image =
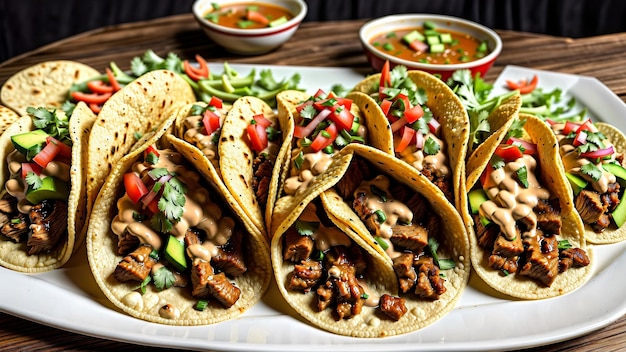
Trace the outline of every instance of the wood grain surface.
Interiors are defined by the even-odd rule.
[[[126,70],[132,57],[141,55],[148,49],[153,49],[159,54],[174,52],[184,58],[192,58],[197,52],[210,61],[227,61],[235,63],[251,63],[304,66],[353,67],[366,74],[371,72],[358,40],[358,31],[364,20],[333,22],[305,22],[292,39],[278,50],[264,55],[251,57],[235,56],[216,46],[208,40],[190,14],[185,14],[149,21],[112,26],[92,31],[60,41],[6,61],[0,64],[0,83],[21,69],[42,61],[65,59],[80,61],[102,71],[112,60]],[[626,33],[622,33],[586,38],[574,39],[507,31],[498,31],[504,43],[504,49],[493,67],[486,77],[486,81],[493,81],[507,64],[560,72],[593,76],[599,79],[622,99],[626,102]],[[157,348],[130,344],[90,337],[60,330],[6,314],[0,312],[0,350],[7,351],[91,351],[100,350],[123,351],[167,351]],[[581,337],[547,346],[524,350],[529,351],[597,351],[606,352],[623,350],[626,345],[626,318],[623,317],[603,328]],[[4,283],[1,289],[10,289]]]

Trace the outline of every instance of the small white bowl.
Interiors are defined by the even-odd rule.
[[[454,71],[462,69],[470,69],[473,75],[479,72],[483,78],[502,50],[502,40],[496,32],[486,27],[471,21],[451,16],[428,14],[401,14],[387,16],[371,20],[364,24],[359,31],[359,38],[369,62],[375,71],[379,72],[386,60],[390,61],[390,66],[403,65],[410,69],[422,70],[439,76],[445,81]],[[379,50],[370,43],[373,38],[381,34],[403,29],[422,27],[425,21],[430,21],[435,23],[437,27],[458,32],[469,34],[481,41],[486,41],[489,50],[489,54],[477,60],[456,64],[431,64],[405,60]]]
[[[298,28],[307,13],[307,4],[302,0],[196,0],[193,5],[192,10],[195,17],[204,31],[210,39],[230,52],[243,55],[255,55],[268,52],[277,48],[289,40]],[[213,9],[213,3],[221,6],[225,6],[229,4],[256,3],[265,3],[280,6],[291,12],[293,16],[290,20],[276,27],[256,29],[249,29],[231,28],[219,25],[204,18],[204,16],[209,10]]]

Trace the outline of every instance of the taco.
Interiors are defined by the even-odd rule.
[[[10,76],[0,89],[0,100],[3,104],[12,109],[22,116],[27,114],[26,109],[30,107],[59,108],[69,97],[69,91],[72,84],[84,81],[95,76],[99,75],[99,71],[79,62],[64,60],[43,62],[26,68]]]
[[[82,239],[79,233],[87,219],[84,146],[95,117],[83,103],[77,105],[70,120],[62,110],[41,108],[28,108],[28,114],[15,121],[0,137],[0,158],[7,161],[1,169],[0,180],[2,184],[0,218],[0,264],[10,269],[25,272],[39,272],[52,270],[66,263]]]
[[[281,163],[282,167],[278,181],[277,199],[275,207],[280,203],[291,206],[311,200],[314,195],[324,184],[318,181],[327,175],[328,168],[336,158],[345,158],[345,156],[336,156],[344,147],[353,143],[370,145],[387,153],[393,153],[393,141],[384,133],[388,128],[388,122],[378,114],[375,106],[363,101],[356,101],[336,96],[334,92],[327,93],[320,89],[313,96],[304,92],[291,90],[280,92],[277,96],[279,121],[288,121],[293,127],[293,131],[288,133],[293,137]],[[273,215],[269,224],[270,234],[275,232]]]
[[[519,119],[502,142],[496,147],[493,155],[482,155],[485,161],[481,168],[480,182],[474,184],[468,194],[469,205],[463,213],[471,239],[472,263],[477,273],[489,286],[507,295],[524,299],[542,299],[561,295],[574,290],[586,282],[591,275],[593,259],[591,249],[586,247],[583,223],[573,207],[573,199],[563,169],[563,165],[558,155],[557,140],[543,121],[532,115],[520,114]]]
[[[95,199],[107,176],[113,169],[119,159],[131,150],[142,136],[157,127],[168,118],[175,114],[184,105],[195,101],[195,96],[191,88],[184,79],[174,72],[165,70],[155,70],[147,73],[129,83],[110,97],[101,109],[90,133],[89,142],[86,147],[87,163],[87,204],[94,205]]]
[[[462,208],[466,185],[463,181],[465,177],[465,167],[470,141],[470,120],[462,102],[446,83],[426,72],[414,70],[408,70],[403,66],[397,66],[391,71],[383,69],[381,73],[375,74],[358,83],[347,97],[357,101],[363,100],[377,107],[378,113],[389,122],[391,128],[384,132],[393,140],[394,153],[396,157],[412,166],[431,180],[458,209]],[[519,95],[491,112],[494,118],[500,122],[494,125],[494,131],[514,115],[521,104]],[[495,132],[490,138],[498,138],[499,133]],[[469,158],[469,163],[473,162],[473,158]]]
[[[209,102],[209,104],[195,103],[182,110],[177,119],[176,135],[190,144],[190,146],[201,151],[213,181],[217,183],[223,183],[230,194],[239,204],[245,215],[261,233],[267,236],[266,222],[268,223],[276,196],[281,163],[289,149],[290,133],[290,122],[287,118],[279,121],[278,117],[267,103],[259,98],[249,96],[237,99],[231,106],[222,105],[219,101]]]
[[[392,300],[392,314],[374,313],[377,302],[368,302],[369,306],[360,315],[352,316],[348,314],[341,319],[340,311],[348,308],[337,293],[329,292],[328,287],[336,283],[331,280],[316,281],[311,289],[316,289],[320,306],[340,304],[330,310],[314,311],[310,302],[315,302],[315,294],[305,297],[300,293],[288,291],[290,280],[299,273],[298,265],[282,261],[286,250],[292,247],[289,236],[293,236],[293,223],[309,203],[300,203],[296,206],[283,206],[279,201],[273,215],[277,230],[272,241],[272,258],[277,280],[282,291],[301,314],[327,330],[340,334],[364,337],[380,337],[405,333],[422,328],[436,321],[454,308],[468,282],[470,272],[469,243],[460,215],[430,181],[410,166],[377,149],[361,144],[350,144],[337,153],[337,157],[320,181],[324,186],[313,192],[313,201],[319,196],[326,215],[338,229],[368,254],[368,274],[380,275],[393,283],[381,281],[383,290]],[[379,285],[371,296],[380,297]],[[378,306],[385,313],[390,307]],[[388,304],[380,299],[379,305]]]
[[[265,237],[251,234],[248,224],[239,221],[238,216],[223,199],[223,194],[204,179],[194,163],[174,148],[163,136],[171,126],[175,115],[155,131],[142,138],[142,144],[120,159],[108,177],[98,196],[90,220],[87,239],[87,250],[90,267],[98,285],[113,304],[131,316],[144,320],[163,324],[192,326],[216,323],[237,317],[257,302],[267,288],[271,277],[269,245]]]

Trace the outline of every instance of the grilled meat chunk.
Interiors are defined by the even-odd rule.
[[[24,214],[16,211],[14,214],[10,215],[0,229],[0,232],[5,236],[16,242],[22,241],[24,237],[28,234],[29,230],[29,224],[27,216]]]
[[[413,253],[404,253],[399,256],[393,259],[393,267],[397,277],[402,294],[408,292],[414,287],[417,275],[413,267],[414,256]]]
[[[518,234],[514,239],[508,240],[501,232],[498,236],[493,246],[494,246],[492,254],[508,257],[518,256],[524,252],[524,248],[522,242],[521,235],[518,228]]]
[[[552,235],[560,234],[562,225],[559,198],[554,198],[550,200],[545,200],[539,199],[537,206],[533,209],[537,216],[537,226],[541,229],[543,233],[548,234],[554,234]]]
[[[262,209],[265,209],[267,204],[267,200],[274,162],[265,154],[260,154],[253,160],[253,168],[254,172],[252,180],[252,189]]]
[[[418,297],[435,300],[445,293],[446,289],[444,285],[445,280],[440,277],[440,270],[434,263],[433,258],[424,256],[413,262],[416,269],[417,276],[415,289],[415,293]]]
[[[124,232],[121,236],[118,236],[117,254],[122,255],[126,255],[139,246],[140,244],[139,238],[127,232]]]
[[[606,205],[604,205],[598,193],[593,191],[587,190],[582,190],[576,197],[575,202],[575,206],[581,217],[586,224],[591,224],[595,223],[599,220],[606,211]]]
[[[413,252],[418,253],[424,249],[428,243],[428,231],[425,227],[418,225],[396,225],[392,227],[391,242],[396,246],[404,248]]]
[[[359,158],[355,158],[350,164],[345,174],[335,186],[338,193],[341,197],[345,199],[350,199],[352,196],[355,189],[360,185],[362,181],[368,178],[370,174],[370,169],[368,164],[363,160]]]
[[[67,231],[67,203],[57,200],[45,200],[38,204],[33,206],[29,212],[30,228],[31,232],[29,234],[27,244],[29,248],[28,252],[30,255],[49,252],[53,249]]]
[[[518,269],[518,262],[519,258],[518,256],[510,257],[505,257],[498,255],[490,255],[488,259],[489,267],[493,268],[493,269],[505,271],[509,273],[516,273]]]
[[[288,288],[291,290],[298,290],[306,292],[310,291],[312,287],[314,287],[322,277],[323,271],[322,264],[318,261],[308,259],[294,266],[294,269],[290,275],[289,279]]]
[[[383,294],[380,298],[380,304],[379,304],[381,311],[394,320],[397,321],[407,312],[406,304],[405,303],[405,299],[400,297],[395,297],[388,294]]]
[[[533,278],[538,280],[548,287],[553,283],[559,272],[559,263],[558,242],[555,236],[542,236],[538,234],[537,236],[530,237],[523,240],[524,244],[527,248],[525,256],[525,263],[520,269],[519,274]]]
[[[116,280],[121,282],[132,281],[137,281],[142,282],[150,273],[152,268],[157,262],[157,260],[150,256],[153,249],[148,245],[141,245],[121,260],[116,267],[113,274]]]
[[[191,267],[192,296],[201,299],[216,298],[224,307],[228,308],[235,304],[239,298],[241,293],[241,290],[230,282],[224,273],[215,274],[212,267],[209,262],[203,261],[198,261]]]
[[[236,277],[241,275],[247,271],[247,267],[244,260],[243,243],[243,234],[240,229],[236,229],[231,236],[231,237],[226,245],[218,249],[217,256],[211,257],[211,263],[218,269],[231,277]]]
[[[585,251],[579,248],[569,248],[560,252],[559,257],[559,272],[564,272],[572,267],[582,267],[586,266],[590,264],[590,259]]]
[[[284,238],[284,245],[283,249],[284,251],[283,255],[285,260],[288,260],[294,262],[300,262],[309,258],[312,252],[314,247],[314,243],[313,239],[309,236],[301,235],[297,232],[296,228],[292,226],[286,231]]]

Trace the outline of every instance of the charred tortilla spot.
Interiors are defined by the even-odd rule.
[[[37,88],[33,88],[32,90],[31,88],[31,94],[34,95],[39,95],[43,92],[41,90]]]

